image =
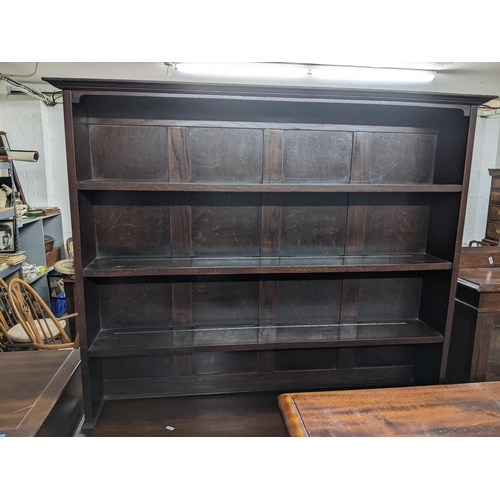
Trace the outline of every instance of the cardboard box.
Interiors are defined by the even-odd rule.
[[[46,262],[47,268],[54,266],[54,264],[60,260],[60,249],[61,248],[57,247],[46,253]]]

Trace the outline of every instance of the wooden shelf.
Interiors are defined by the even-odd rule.
[[[198,257],[146,258],[97,258],[83,270],[84,277],[106,277],[187,275],[210,274],[256,274],[319,273],[373,272],[446,270],[453,268],[451,263],[427,254],[391,254],[393,255],[317,256],[279,257],[218,257],[214,258]]]
[[[350,347],[390,345],[403,345],[441,343],[443,336],[418,320],[411,320],[391,323],[371,323],[323,325],[252,326],[173,329],[123,329],[101,330],[89,350],[89,357],[109,357],[139,355],[164,354],[169,352],[184,353],[207,351],[243,351],[254,350]]]
[[[409,192],[431,193],[438,192],[442,193],[447,192],[457,193],[462,191],[461,185],[449,184],[344,184],[312,183],[308,184],[290,183],[246,184],[240,183],[197,183],[154,181],[140,181],[89,180],[78,182],[78,190],[103,191],[109,190],[118,191],[142,191],[165,192],[281,192],[331,192],[346,193]]]

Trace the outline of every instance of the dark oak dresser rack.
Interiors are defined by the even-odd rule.
[[[63,91],[76,273],[75,299],[80,333],[86,428],[93,428],[105,399],[277,390],[282,391],[431,384],[443,381],[446,367],[477,107],[493,97],[401,92],[69,79],[46,79]]]

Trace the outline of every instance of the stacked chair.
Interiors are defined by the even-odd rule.
[[[78,312],[58,318],[52,313],[50,308],[35,290],[28,284],[22,280],[16,278],[11,280],[9,286],[0,278],[0,328],[5,338],[4,344],[9,350],[30,349],[53,349],[78,348],[78,334],[73,342],[65,331],[66,319],[77,316]]]

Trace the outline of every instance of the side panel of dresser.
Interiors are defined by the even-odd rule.
[[[491,245],[498,245],[500,240],[500,169],[489,169],[489,173],[492,178],[489,204],[488,209],[488,213],[486,231],[484,242]]]

